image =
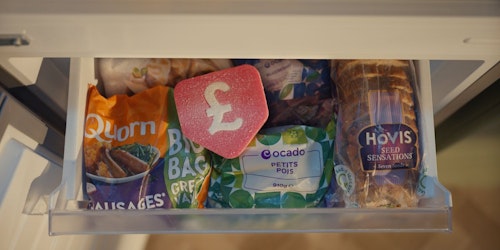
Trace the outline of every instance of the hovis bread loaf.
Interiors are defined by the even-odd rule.
[[[417,93],[415,74],[412,62],[404,60],[333,60],[332,65],[332,78],[336,87],[336,92],[338,99],[338,108],[335,175],[339,187],[337,192],[343,192],[339,196],[346,207],[412,207],[417,206],[418,199],[415,191],[419,177],[420,151]]]

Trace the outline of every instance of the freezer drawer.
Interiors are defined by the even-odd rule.
[[[63,178],[61,184],[50,196],[49,223],[50,233],[54,235],[62,234],[97,233],[154,233],[249,232],[319,232],[386,231],[451,231],[451,194],[438,182],[434,136],[434,130],[429,61],[420,60],[416,63],[421,92],[421,130],[423,135],[422,142],[426,152],[421,163],[427,168],[422,183],[425,188],[425,193],[418,208],[384,209],[314,208],[302,209],[179,209],[145,210],[87,210],[88,201],[83,198],[82,187],[82,145],[84,118],[88,83],[95,83],[94,58],[71,58],[68,114],[64,158]]]

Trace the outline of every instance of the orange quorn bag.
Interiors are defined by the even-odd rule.
[[[117,95],[107,98],[101,95],[95,86],[89,85],[83,144],[85,173],[86,179],[86,190],[91,202],[90,207],[94,209],[137,209],[170,208],[171,204],[166,188],[164,177],[164,157],[168,148],[167,139],[167,118],[169,110],[167,103],[167,95],[171,88],[159,86],[146,90],[132,96],[122,95]]]

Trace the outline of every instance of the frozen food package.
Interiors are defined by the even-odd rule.
[[[211,172],[209,152],[185,138],[181,132],[174,100],[172,88],[161,85],[146,90],[132,96],[121,94],[107,98],[101,95],[96,86],[89,86],[85,126],[84,148],[85,190],[91,202],[89,208],[98,210],[119,209],[189,208],[204,208]]]
[[[172,207],[177,208],[203,208],[205,205],[210,179],[210,175],[212,170],[210,152],[202,146],[186,138],[182,132],[172,90],[167,94],[168,104],[171,112],[168,113],[168,125],[167,129],[168,143],[169,147],[165,156],[165,167],[164,172],[167,191],[172,203]]]
[[[124,94],[131,95],[159,85],[174,87],[180,81],[184,79],[231,67],[233,63],[228,59],[187,59],[177,58],[173,59],[161,58],[98,58],[96,61],[97,76],[100,77],[99,81],[103,82],[104,96],[109,97],[118,94]]]
[[[249,64],[257,68],[260,74],[264,88],[269,109],[269,118],[263,128],[268,128],[291,125],[301,125],[319,127],[325,128],[331,119],[333,99],[331,89],[332,85],[331,81],[329,60],[298,59],[233,59],[234,65]]]
[[[207,207],[214,208],[226,207],[233,208],[297,208],[316,207],[320,205],[331,179],[333,171],[333,143],[335,132],[335,123],[331,122],[326,129],[304,126],[289,126],[263,130],[255,138],[241,156],[231,159],[227,159],[217,155],[213,156],[214,167],[209,190]]]
[[[332,68],[331,72],[336,91],[338,104],[337,131],[335,151],[335,164],[334,171],[338,185],[334,197],[338,198],[339,202],[329,202],[340,204],[347,207],[414,207],[418,205],[417,189],[420,170],[421,152],[421,147],[418,118],[419,114],[418,96],[418,87],[413,62],[405,60],[335,60],[331,63]]]
[[[268,106],[270,115],[263,128],[269,128],[288,125],[301,125],[325,128],[331,119],[333,113],[334,99],[332,98],[321,99],[317,96],[309,96],[290,100],[282,100]]]
[[[85,185],[84,189],[90,200],[90,208],[97,210],[126,209],[143,209],[166,208],[172,207],[166,189],[163,175],[164,169],[164,156],[167,149],[167,113],[171,111],[167,105],[167,94],[173,90],[164,86],[158,86],[147,90],[130,97],[126,95],[115,95],[109,98],[102,96],[94,85],[89,85],[88,91],[83,143]]]

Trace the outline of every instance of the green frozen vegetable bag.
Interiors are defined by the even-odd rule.
[[[327,189],[331,179],[333,170],[333,143],[335,132],[335,122],[330,122],[326,129],[304,126],[293,126],[279,127],[262,131],[254,139],[239,157],[232,159],[226,159],[216,155],[212,156],[214,169],[209,190],[208,207],[255,208],[296,208],[315,207],[319,205]]]

